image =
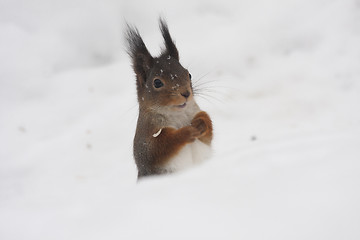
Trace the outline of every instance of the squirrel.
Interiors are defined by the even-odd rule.
[[[128,25],[125,34],[127,42],[127,51],[132,61],[132,67],[136,76],[137,95],[139,106],[139,112],[135,136],[133,143],[133,153],[138,172],[138,179],[147,176],[165,174],[178,171],[203,161],[211,155],[211,144],[213,136],[213,128],[211,119],[207,113],[201,110],[195,101],[191,78],[191,74],[179,63],[179,54],[176,46],[170,35],[167,23],[164,19],[160,18],[159,25],[165,45],[158,57],[151,56],[136,27]]]

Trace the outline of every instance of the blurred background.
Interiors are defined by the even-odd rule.
[[[360,209],[360,149],[360,0],[354,0],[272,0],[176,1],[76,0],[0,0],[0,239],[285,239],[359,239]],[[132,143],[137,117],[135,77],[125,50],[123,31],[126,21],[137,26],[150,52],[155,56],[161,52],[162,40],[158,25],[159,16],[165,17],[180,54],[180,62],[192,73],[194,84],[202,90],[196,101],[211,115],[215,126],[214,155],[210,161],[187,171],[169,176],[151,178],[138,184],[136,180],[137,171],[132,156]]]

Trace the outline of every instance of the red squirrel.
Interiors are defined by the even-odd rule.
[[[200,109],[194,98],[191,75],[179,62],[179,54],[176,46],[170,35],[167,24],[164,20],[160,18],[159,24],[162,35],[164,39],[165,47],[157,58],[150,55],[136,27],[128,25],[126,31],[127,51],[132,61],[132,66],[136,76],[137,95],[139,106],[139,113],[133,145],[133,153],[138,171],[138,179],[145,176],[163,174],[175,172],[202,161],[210,155],[213,132],[212,122],[208,114]]]

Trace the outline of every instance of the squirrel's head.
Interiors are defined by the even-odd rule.
[[[162,18],[159,21],[162,35],[164,39],[165,47],[159,57],[152,57],[142,39],[137,29],[128,25],[127,28],[126,36],[128,43],[128,52],[132,60],[132,65],[136,75],[137,93],[140,106],[151,108],[155,108],[168,107],[174,110],[179,110],[185,108],[188,102],[193,101],[193,93],[190,73],[180,64],[178,51],[170,35],[166,22]]]

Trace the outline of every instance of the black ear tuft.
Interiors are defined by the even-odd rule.
[[[147,75],[149,71],[153,65],[153,58],[147,49],[139,33],[138,29],[127,24],[125,35],[127,42],[127,52],[132,60],[133,68],[137,76],[137,84],[139,88],[145,83]]]
[[[166,21],[162,18],[159,19],[159,24],[162,35],[163,36],[166,48],[166,51],[162,53],[165,54],[167,54],[176,59],[179,60],[179,54],[175,44],[170,35]]]

